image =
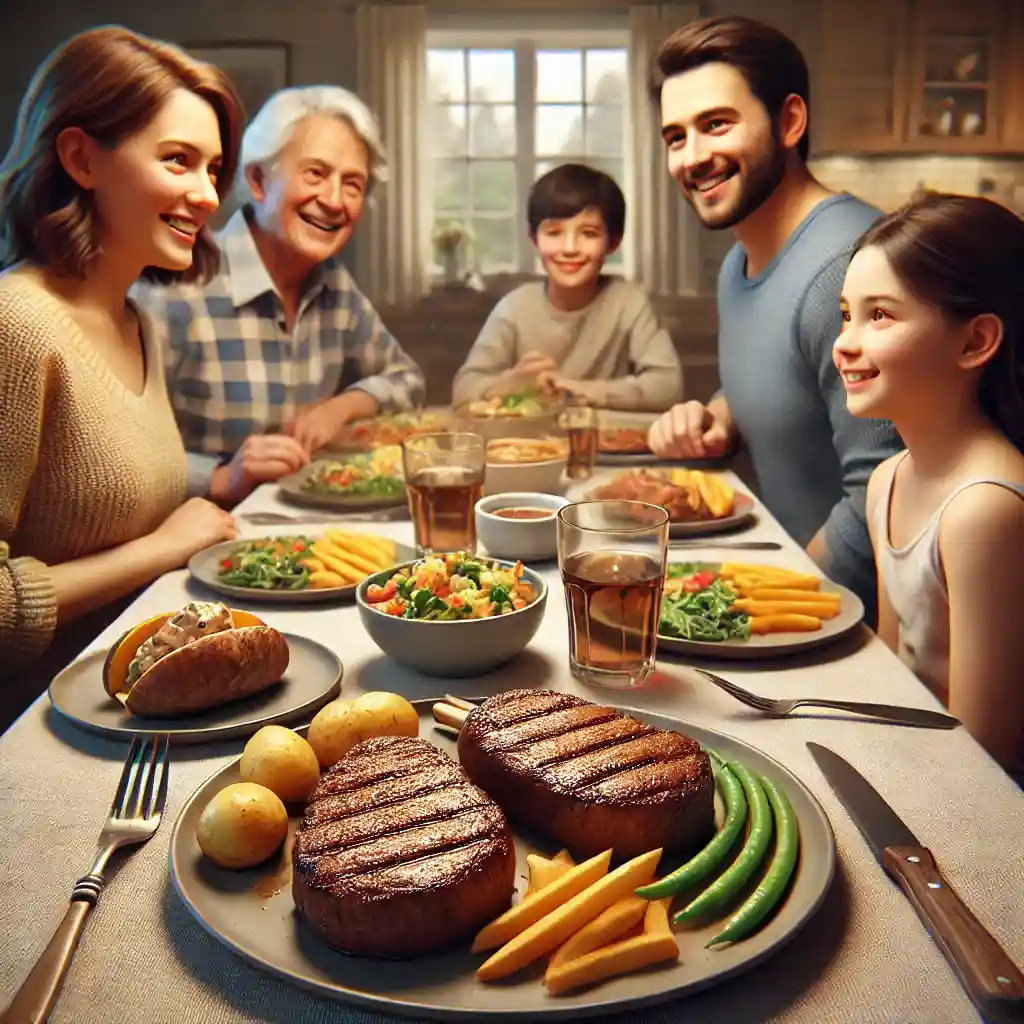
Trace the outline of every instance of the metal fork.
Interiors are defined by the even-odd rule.
[[[955,717],[925,709],[910,708],[871,703],[821,699],[772,699],[754,694],[723,678],[703,669],[695,668],[696,672],[708,679],[740,702],[756,710],[778,717],[787,715],[799,707],[816,707],[853,712],[887,722],[931,728],[951,729],[961,724]]]
[[[159,736],[143,741],[136,735],[131,745],[106,822],[100,834],[96,852],[88,873],[78,880],[73,891],[69,908],[46,948],[0,1019],[3,1024],[37,1024],[47,1019],[54,1005],[84,927],[87,915],[95,904],[104,885],[104,870],[112,854],[120,847],[144,843],[157,831],[166,800],[169,774],[168,763],[169,737]]]
[[[715,541],[712,536],[697,540],[669,540],[669,549],[676,548],[720,548],[750,550],[771,550],[775,551],[782,550],[783,546],[781,543],[772,541]]]

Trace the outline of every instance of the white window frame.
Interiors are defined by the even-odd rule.
[[[464,27],[447,19],[427,32],[427,49],[512,49],[515,53],[516,154],[514,159],[517,188],[515,211],[516,223],[521,232],[517,237],[517,266],[511,269],[511,273],[538,278],[543,276],[538,270],[535,252],[526,239],[527,229],[526,217],[528,196],[534,180],[538,157],[534,150],[536,117],[536,55],[538,50],[623,49],[629,52],[628,26],[617,18],[606,18],[604,23],[584,30],[542,26],[526,32],[522,26],[523,15],[519,15],[505,27],[497,25],[480,28]],[[627,152],[623,152],[623,190],[627,206],[626,229],[622,244],[623,260],[620,265],[607,268],[608,272],[630,278],[634,274],[632,219],[628,214],[632,204],[632,163]],[[623,103],[628,126],[628,96]],[[483,276],[495,276],[509,271],[493,271]],[[433,195],[424,198],[433,206]]]

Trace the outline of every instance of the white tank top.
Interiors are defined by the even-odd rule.
[[[877,563],[882,584],[899,621],[898,656],[944,703],[948,704],[949,652],[949,600],[939,551],[939,531],[942,514],[951,502],[966,489],[980,483],[992,484],[1006,488],[1024,498],[1024,485],[997,479],[979,479],[966,482],[953,490],[938,507],[920,533],[904,547],[894,549],[890,542],[888,523],[893,487],[897,467],[909,452],[904,452],[892,467],[883,492],[873,512]]]

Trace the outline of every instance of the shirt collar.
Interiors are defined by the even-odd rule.
[[[239,308],[268,292],[276,294],[276,287],[260,255],[251,230],[247,214],[251,215],[251,207],[247,206],[236,211],[217,235],[217,239],[226,268],[229,293],[234,307]],[[303,291],[304,298],[310,297],[325,286],[328,266],[322,263],[311,274]]]

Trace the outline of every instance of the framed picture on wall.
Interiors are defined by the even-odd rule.
[[[230,77],[244,105],[246,125],[274,92],[291,84],[291,46],[287,43],[251,41],[226,41],[222,42],[198,42],[184,45],[185,49],[197,58],[217,66]],[[216,229],[223,225],[238,206],[238,195],[225,199],[210,224]]]

